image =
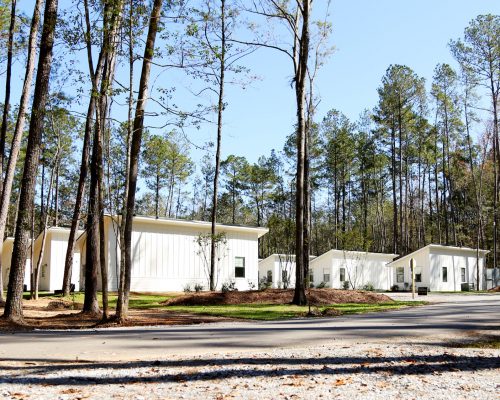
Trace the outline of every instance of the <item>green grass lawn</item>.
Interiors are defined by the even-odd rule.
[[[176,312],[215,316],[230,318],[261,320],[276,320],[293,318],[305,316],[309,310],[309,306],[297,306],[289,304],[250,304],[228,305],[193,306],[168,306],[161,303],[170,298],[176,297],[176,294],[139,294],[133,293],[130,295],[129,306],[132,309],[163,309]],[[399,309],[405,307],[422,305],[427,303],[423,301],[396,301],[392,302],[369,304],[353,303],[337,304],[322,306],[311,306],[312,310],[319,314],[323,312],[327,309],[333,309],[338,311],[343,315],[368,313]],[[78,292],[64,299],[78,303],[83,304],[84,300],[84,293]],[[117,293],[112,291],[109,295],[109,308],[116,308],[117,298]],[[62,297],[47,293],[40,293],[40,297],[49,297],[55,300],[61,299]],[[100,306],[102,306],[102,300],[100,292],[98,296]]]
[[[196,306],[167,306],[168,309],[174,311],[231,318],[262,320],[275,320],[293,318],[305,316],[309,310],[308,306],[282,305],[256,304],[243,304],[239,305]],[[426,304],[426,302],[392,302],[388,303],[362,304],[355,303],[337,304],[328,306],[312,307],[322,313],[326,309],[334,309],[339,311],[343,314],[361,314],[371,312],[375,312],[398,309],[403,307],[421,305]]]

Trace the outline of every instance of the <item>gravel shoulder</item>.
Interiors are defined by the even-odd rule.
[[[262,399],[347,398],[354,396],[369,399],[498,399],[500,391],[500,351],[446,348],[433,346],[395,344],[379,345],[359,343],[347,346],[333,344],[300,349],[274,349],[268,352],[219,354],[186,357],[176,356],[167,359],[160,357],[155,361],[113,362],[46,363],[37,361],[11,363],[0,360],[0,397],[7,399],[79,399],[88,398],[141,399],[208,399]]]
[[[454,347],[454,343],[472,341],[484,335],[500,335],[500,296],[434,296],[432,305],[389,312],[335,318],[281,321],[268,323],[229,322],[186,326],[118,328],[83,331],[45,331],[0,335],[0,399],[200,399],[259,399],[348,398],[356,396],[363,399],[500,399],[500,350]]]

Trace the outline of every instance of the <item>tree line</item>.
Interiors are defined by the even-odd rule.
[[[269,226],[270,232],[260,240],[260,257],[275,253],[295,253],[297,262],[294,303],[304,304],[309,254],[320,254],[332,248],[406,254],[426,244],[437,243],[493,249],[491,265],[497,266],[498,174],[499,153],[497,108],[500,80],[500,19],[492,15],[478,16],[466,27],[463,38],[450,42],[450,49],[458,65],[437,64],[429,92],[425,81],[408,66],[390,65],[378,89],[379,102],[353,122],[338,109],[318,117],[316,110],[320,97],[315,86],[315,78],[331,53],[329,3],[313,16],[309,0],[260,0],[249,6],[233,0],[165,1],[113,0],[105,1],[85,0],[66,7],[54,0],[36,0],[30,18],[17,11],[15,0],[0,2],[4,18],[0,19],[1,40],[7,52],[0,60],[6,71],[0,143],[2,182],[0,216],[0,234],[16,236],[4,317],[22,323],[22,283],[31,240],[54,224],[71,227],[62,289],[69,295],[76,231],[83,227],[87,233],[84,312],[101,316],[97,298],[97,276],[101,270],[104,319],[109,318],[104,247],[104,214],[116,215],[119,228],[120,272],[116,318],[120,321],[127,319],[131,266],[132,215],[137,214],[212,221],[212,238],[216,238],[215,223]],[[241,154],[222,157],[224,113],[230,102],[226,86],[243,87],[253,79],[245,58],[257,50],[290,60],[288,72],[297,108],[297,121],[282,149],[263,155],[253,164]],[[10,100],[13,61],[26,67],[19,103]],[[175,81],[182,78],[190,81],[193,101],[177,105]],[[214,132],[214,143],[199,146],[187,133],[190,126]],[[172,86],[151,87],[151,71],[170,77]],[[198,163],[191,158],[193,144],[207,152]],[[32,271],[33,297],[37,297],[38,266]],[[216,240],[211,241],[210,268],[215,266]],[[148,101],[156,110],[148,113]]]

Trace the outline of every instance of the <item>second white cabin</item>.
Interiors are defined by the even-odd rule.
[[[189,287],[192,291],[197,284],[205,290],[209,288],[210,250],[209,241],[202,247],[197,242],[200,235],[209,235],[212,223],[206,222],[137,216],[133,218],[131,291],[146,292],[158,292],[181,291]],[[234,288],[241,290],[258,289],[258,239],[268,232],[267,228],[239,226],[216,224],[216,233],[225,233],[225,241],[219,244],[216,255],[217,267],[215,281],[218,291],[225,285],[234,283]],[[108,290],[117,291],[120,263],[120,252],[118,226],[114,217],[105,216],[105,252],[108,271]],[[78,242],[82,259],[82,282],[86,261],[86,236],[82,235]],[[100,286],[100,275],[98,281]]]
[[[376,253],[355,251],[351,251],[332,249],[311,261],[310,266],[310,275],[309,280],[315,287],[321,286],[339,289],[362,289],[367,286],[376,290],[388,290],[391,285],[391,270],[385,266],[397,257],[397,254]]]
[[[410,265],[410,260],[415,259],[415,287],[425,287],[431,291],[457,291],[475,289],[479,286],[480,290],[485,288],[485,258],[489,251],[462,247],[458,247],[430,244],[389,264],[393,281],[393,288],[397,290],[410,290],[412,285],[412,271]]]

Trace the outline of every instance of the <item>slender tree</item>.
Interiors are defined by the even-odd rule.
[[[35,3],[31,23],[28,47],[28,56],[26,65],[25,76],[21,96],[18,115],[10,149],[10,153],[3,183],[3,187],[1,192],[0,211],[0,253],[3,246],[3,241],[11,198],[12,188],[14,180],[16,166],[21,144],[31,90],[32,81],[36,60],[37,38],[40,20],[40,13],[42,0],[37,0]],[[0,259],[0,302],[3,302],[3,290],[1,256]]]
[[[127,202],[127,213],[125,223],[125,266],[124,283],[120,287],[116,316],[119,321],[123,321],[127,318],[131,276],[132,262],[132,229],[137,181],[139,157],[141,148],[141,142],[144,129],[144,116],[146,103],[148,96],[148,90],[149,80],[154,51],[155,42],[160,20],[162,5],[162,0],[155,0],[151,12],[140,80],[139,89],[131,141],[130,161],[129,184]]]
[[[24,272],[29,244],[29,237],[31,229],[31,214],[33,207],[33,202],[37,171],[40,155],[40,147],[44,122],[45,110],[49,89],[49,81],[52,62],[52,54],[57,18],[58,0],[46,0],[42,35],[40,47],[40,51],[30,124],[19,204],[19,209],[16,227],[16,232],[8,287],[8,291],[4,314],[5,318],[14,322],[23,322],[22,299]]]

